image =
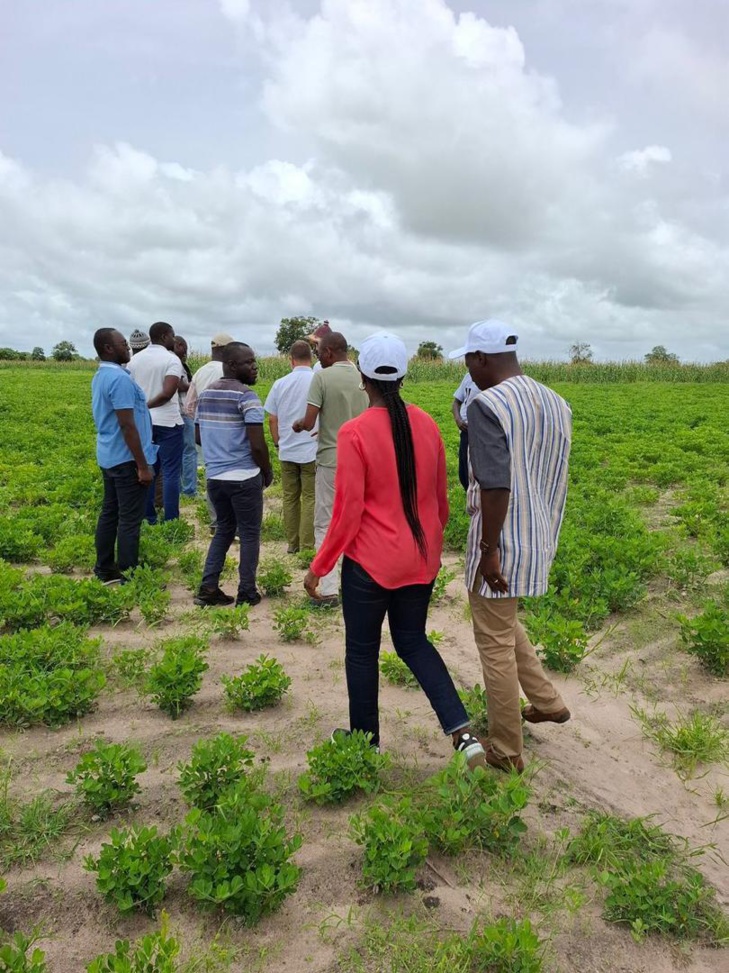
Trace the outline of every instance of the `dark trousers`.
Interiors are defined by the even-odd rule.
[[[263,506],[263,479],[260,473],[255,477],[243,481],[207,480],[207,492],[216,512],[216,529],[209,548],[203,572],[202,586],[211,589],[218,587],[226,556],[237,531],[240,541],[238,598],[250,598],[256,595],[256,573],[259,559]]]
[[[95,535],[96,561],[94,572],[101,580],[107,580],[122,572],[137,566],[139,552],[140,530],[144,514],[148,491],[147,487],[139,483],[136,464],[131,461],[109,468],[102,468],[104,495]]]
[[[163,494],[164,520],[179,519],[180,481],[184,443],[183,442],[183,424],[172,427],[153,426],[153,441],[158,447],[158,456],[154,466],[155,480],[150,486],[146,505],[146,519],[151,524],[157,523],[157,512],[155,506],[155,487],[157,478],[161,471],[163,480]]]
[[[468,717],[443,660],[426,635],[427,615],[433,584],[412,585],[394,589],[384,589],[357,563],[345,556],[342,569],[342,602],[346,636],[345,668],[349,698],[350,728],[371,733],[373,744],[379,745],[378,691],[379,687],[379,654],[383,621],[387,614],[392,639],[398,656],[407,664],[425,693],[438,718],[444,733],[449,734],[469,724]]]
[[[464,490],[468,491],[469,477],[468,452],[468,429],[460,431],[460,436],[458,456],[458,474],[460,483]]]

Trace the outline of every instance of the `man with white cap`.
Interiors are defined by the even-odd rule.
[[[489,737],[485,755],[489,764],[502,770],[523,770],[521,717],[532,723],[546,722],[565,723],[571,714],[545,672],[517,616],[517,599],[545,595],[565,506],[572,423],[570,406],[556,393],[523,374],[516,357],[517,338],[512,328],[493,318],[471,325],[466,344],[450,354],[450,358],[464,357],[476,390],[467,411],[471,473],[468,492],[468,508],[471,519],[466,556],[466,577],[475,636],[483,670],[489,712]],[[519,684],[531,703],[520,715]]]
[[[213,336],[211,343],[211,360],[199,368],[194,374],[190,383],[185,402],[185,412],[190,419],[194,421],[198,399],[201,393],[211,385],[223,378],[223,354],[225,347],[236,340],[227,333],[220,332]],[[210,534],[214,536],[216,523],[215,509],[206,491],[206,500],[211,520]],[[202,452],[198,449],[198,457],[202,465]]]

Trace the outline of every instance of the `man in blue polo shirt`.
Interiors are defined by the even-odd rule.
[[[94,573],[104,584],[121,582],[125,572],[137,566],[141,524],[158,449],[152,442],[152,423],[144,392],[134,381],[124,366],[130,361],[130,354],[126,339],[118,330],[104,327],[96,331],[93,341],[100,363],[99,368],[92,381],[92,410],[97,432],[97,460],[103,476],[104,496],[95,536],[97,558]]]

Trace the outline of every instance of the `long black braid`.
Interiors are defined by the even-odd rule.
[[[398,473],[400,492],[405,516],[422,558],[427,558],[427,544],[423,528],[418,515],[417,488],[417,480],[414,449],[411,426],[405,403],[400,396],[400,381],[384,381],[368,378],[378,393],[382,396],[390,418]]]

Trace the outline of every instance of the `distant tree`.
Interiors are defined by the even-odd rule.
[[[593,352],[590,345],[585,342],[577,342],[569,348],[570,360],[572,364],[582,364],[591,363],[593,358]]]
[[[69,341],[61,341],[52,349],[52,356],[56,361],[63,362],[76,360],[80,358],[74,344]]]
[[[645,355],[645,362],[650,365],[657,364],[679,364],[679,358],[676,354],[668,352],[665,346],[660,345],[654,347],[649,353]]]
[[[19,351],[9,348],[0,348],[0,360],[13,361],[20,361],[28,359],[28,353]]]
[[[443,347],[433,341],[420,342],[416,352],[416,357],[421,358],[435,360],[443,358]]]
[[[274,340],[276,348],[280,354],[288,354],[293,343],[304,338],[315,330],[322,323],[318,318],[310,316],[294,316],[296,317],[282,318]]]
[[[46,357],[43,348],[39,346],[33,348],[31,355],[31,359],[35,361],[45,361]]]

